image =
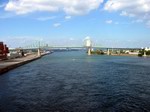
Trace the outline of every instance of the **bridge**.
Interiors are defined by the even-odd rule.
[[[71,50],[78,49],[78,50],[82,49],[86,49],[86,46],[52,46],[48,44],[45,42],[34,42],[36,43],[32,43],[32,44],[19,47],[20,48],[26,50],[37,50],[39,48],[43,50]],[[142,48],[117,48],[109,47],[100,45],[96,45],[91,47],[94,49],[106,49],[121,50],[138,50]],[[15,49],[10,49],[13,50]]]

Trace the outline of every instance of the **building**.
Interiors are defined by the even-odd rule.
[[[2,42],[0,42],[0,60],[7,59],[7,54],[9,53],[9,49],[6,44],[5,44]]]
[[[145,50],[146,51],[150,51],[150,47],[146,47]]]

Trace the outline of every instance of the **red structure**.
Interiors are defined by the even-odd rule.
[[[7,53],[9,53],[9,48],[6,46],[8,45],[6,45],[2,42],[0,42],[0,60],[5,59],[7,59]]]

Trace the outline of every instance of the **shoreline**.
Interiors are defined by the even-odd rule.
[[[50,54],[48,53],[44,53],[42,54],[40,55],[42,56],[33,55],[33,54],[28,56],[14,59],[0,61],[0,75],[2,75],[7,72],[9,72],[9,71],[19,67],[26,64],[41,58],[44,56]]]
[[[132,54],[109,54],[111,55],[105,54],[90,54],[93,55],[101,55],[114,56],[129,56],[134,57],[138,57],[138,55]]]
[[[129,56],[136,57],[134,56],[138,57],[138,55],[132,54],[112,54],[109,56]]]

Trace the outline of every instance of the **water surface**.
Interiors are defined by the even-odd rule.
[[[20,67],[5,74],[0,76],[0,112],[139,112],[143,111],[148,112],[150,111],[150,58],[129,57],[111,56],[88,56],[83,52],[77,51],[72,52],[57,52],[46,56],[40,59],[33,62]]]

